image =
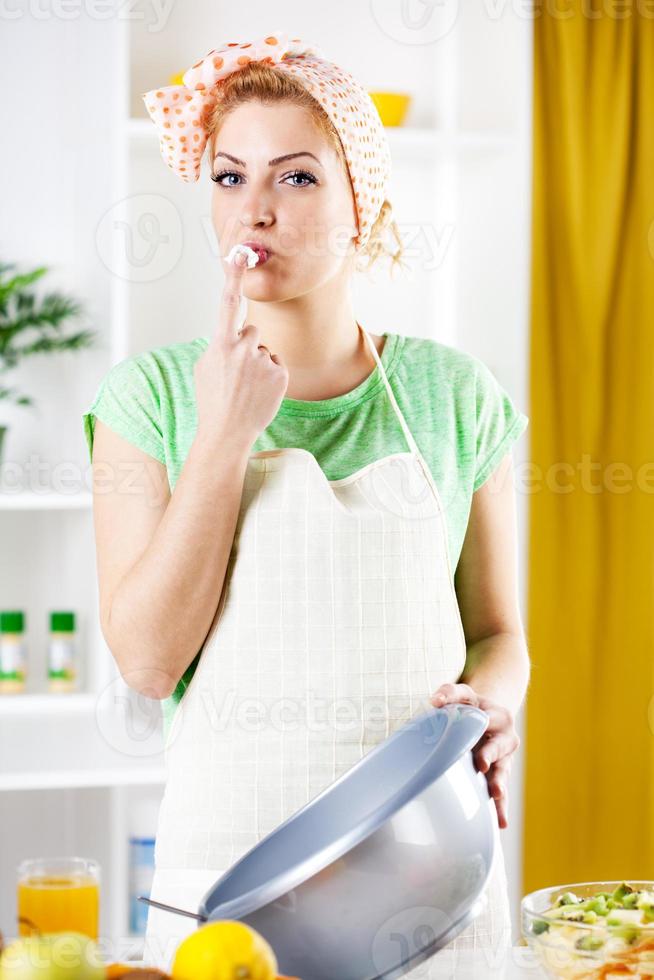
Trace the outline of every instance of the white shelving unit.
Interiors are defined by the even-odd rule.
[[[214,320],[221,279],[209,213],[210,186],[203,161],[203,179],[190,186],[176,179],[162,162],[155,130],[139,96],[189,66],[218,41],[286,27],[306,39],[319,38],[323,50],[374,90],[409,90],[414,98],[404,127],[387,130],[394,164],[389,193],[406,246],[411,276],[391,279],[382,267],[353,285],[358,315],[370,329],[430,337],[480,356],[524,405],[530,142],[531,23],[507,7],[501,17],[490,19],[484,5],[463,4],[451,29],[434,42],[394,35],[392,0],[356,6],[337,0],[325,18],[322,8],[281,0],[272,8],[261,0],[252,0],[247,8],[201,0],[171,6],[164,25],[155,31],[146,16],[120,16],[117,0],[115,18],[100,27],[80,18],[66,30],[89,33],[85,57],[105,63],[111,97],[95,154],[109,155],[112,182],[105,217],[98,214],[96,247],[109,271],[105,369],[136,352],[208,334]],[[91,495],[87,489],[71,494],[0,488],[0,535],[12,566],[0,580],[3,608],[26,608],[20,596],[28,595],[28,625],[35,670],[29,693],[0,699],[0,806],[3,836],[13,847],[0,849],[0,926],[6,934],[15,920],[14,866],[23,858],[64,852],[97,856],[103,868],[102,935],[126,946],[125,956],[138,951],[138,942],[128,937],[127,843],[131,809],[140,801],[161,799],[164,777],[159,704],[136,697],[120,679],[98,624]],[[37,679],[44,676],[45,612],[50,605],[78,609],[80,646],[87,660],[79,694],[48,695]],[[146,264],[139,260],[149,244],[140,237],[139,216],[152,214],[175,254]],[[503,838],[516,906],[518,838],[511,828]],[[139,724],[149,737],[129,740],[126,730]],[[519,806],[514,802],[513,827],[519,826]]]
[[[88,510],[92,509],[92,493],[85,493],[68,496],[49,492],[41,494],[32,491],[4,492],[0,491],[0,510],[12,512],[27,511],[51,511]]]

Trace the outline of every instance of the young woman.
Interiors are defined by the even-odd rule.
[[[127,684],[164,703],[167,779],[157,834],[153,899],[193,911],[214,881],[261,838],[332,782],[419,709],[458,701],[476,704],[489,714],[489,728],[472,753],[477,769],[485,774],[501,828],[507,827],[508,776],[519,741],[513,724],[528,684],[528,655],[517,601],[515,506],[510,447],[528,423],[482,361],[440,343],[395,332],[370,333],[356,320],[349,290],[353,273],[386,251],[381,236],[389,228],[400,242],[385,193],[391,164],[383,128],[370,98],[352,77],[298,40],[277,33],[252,43],[228,42],[184,74],[184,84],[146,92],[145,103],[160,132],[163,159],[183,179],[197,179],[205,146],[211,167],[213,225],[223,257],[237,244],[249,243],[260,259],[253,268],[224,262],[225,282],[214,333],[131,356],[108,371],[84,420],[97,483],[94,502],[102,630]],[[504,860],[499,847],[482,912],[450,945],[507,947],[511,934]],[[146,958],[166,969],[181,938],[197,927],[193,920],[150,907]],[[242,294],[248,302],[244,323],[238,314]],[[117,477],[130,472],[128,493]]]

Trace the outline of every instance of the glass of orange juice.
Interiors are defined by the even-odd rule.
[[[19,935],[28,935],[34,932],[51,932],[76,931],[98,940],[100,865],[94,860],[76,857],[30,859],[23,861],[18,868],[17,894]]]

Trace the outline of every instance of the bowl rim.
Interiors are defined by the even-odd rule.
[[[647,885],[651,886],[648,890],[654,891],[654,880],[648,879],[625,878],[614,880],[595,880],[569,883],[561,885],[546,886],[528,893],[522,897],[520,904],[521,912],[524,916],[536,919],[545,919],[544,913],[529,907],[528,900],[533,900],[542,895],[554,892],[562,893],[568,891],[574,892],[578,887],[612,885],[616,887],[624,882],[630,885]],[[605,922],[599,921],[595,923],[571,922],[563,919],[559,920],[555,919],[549,921],[570,925],[583,930],[596,931],[603,926],[609,930],[613,927],[607,927]],[[654,921],[637,927],[646,933],[654,932]],[[595,891],[614,890],[597,887]]]
[[[405,780],[393,795],[367,814],[358,826],[332,844],[313,854],[304,861],[295,864],[253,888],[218,906],[222,918],[238,918],[258,910],[275,901],[308,880],[373,834],[391,817],[463,758],[477,742],[490,723],[490,717],[485,711],[473,705],[455,702],[439,707],[433,706],[421,714],[414,716],[375,746],[335,780],[265,836],[219,877],[203,896],[198,911],[209,920],[210,912],[206,903],[220,882],[266,840],[271,837],[347,779],[370,759],[380,753],[387,744],[397,739],[414,724],[423,725],[442,714],[446,715],[446,723],[428,758],[433,758],[433,753],[463,713],[483,726],[480,732],[476,723],[470,726],[470,733],[463,743],[458,754],[436,778],[427,777],[427,761]]]
[[[388,97],[406,100],[411,98],[412,94],[409,92],[389,90],[381,90],[373,89],[369,91],[370,96],[387,98]]]

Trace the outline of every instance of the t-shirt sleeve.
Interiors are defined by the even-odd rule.
[[[476,390],[476,415],[477,419],[476,442],[476,462],[473,492],[477,490],[491,474],[513,444],[526,429],[529,421],[528,416],[518,410],[507,391],[501,386],[488,366],[481,361],[477,361]]]
[[[96,417],[119,435],[165,465],[166,460],[162,430],[160,400],[157,386],[135,355],[116,364],[106,373],[88,410],[82,416],[85,436],[91,460]]]

